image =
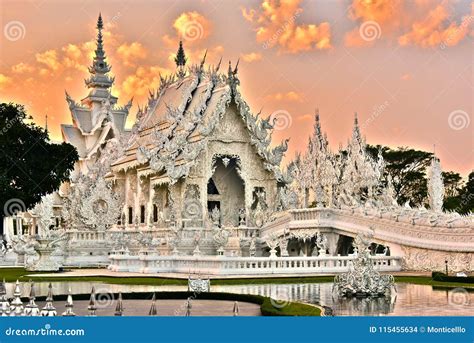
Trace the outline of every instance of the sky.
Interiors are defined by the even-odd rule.
[[[174,56],[181,38],[190,63],[199,63],[207,48],[207,63],[216,64],[222,58],[226,67],[229,60],[234,64],[240,58],[239,73],[242,93],[254,112],[277,119],[273,141],[275,145],[285,138],[290,138],[289,159],[298,151],[303,151],[312,132],[315,110],[319,109],[322,126],[333,150],[346,145],[351,135],[354,113],[358,113],[361,129],[368,143],[435,151],[445,171],[456,171],[465,176],[474,169],[473,74],[474,2],[461,0],[434,1],[430,0],[328,0],[242,1],[220,0],[184,1],[119,1],[0,0],[0,101],[23,103],[38,125],[44,126],[46,115],[52,139],[61,140],[60,123],[72,123],[65,97],[65,90],[77,101],[88,95],[84,84],[95,46],[97,16],[101,11],[104,21],[104,45],[115,80],[113,94],[119,97],[119,104],[126,104],[133,96],[134,102],[127,125],[132,126],[138,107],[146,104],[149,90],[159,88],[159,75],[175,72]]]

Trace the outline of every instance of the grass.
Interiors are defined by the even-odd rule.
[[[153,285],[157,286],[176,285],[187,285],[187,279],[151,277],[121,277],[99,276],[63,277],[45,277],[38,273],[27,271],[22,268],[0,268],[0,279],[4,278],[8,282],[13,282],[17,280],[24,281],[31,279],[35,281],[54,282],[52,281],[63,282],[100,282],[110,284],[139,285]],[[318,276],[315,277],[254,278],[224,279],[214,279],[210,282],[214,285],[229,285],[252,284],[276,284],[299,283],[320,283],[333,282],[334,276]],[[396,276],[394,281],[399,282],[423,285],[429,285],[438,288],[452,288],[461,287],[474,289],[474,285],[470,283],[435,281],[431,277],[421,276]]]
[[[262,315],[267,316],[321,316],[321,309],[317,307],[306,304],[293,302],[279,306],[277,301],[277,306],[274,305],[271,298],[265,297],[261,305],[261,309]]]
[[[453,282],[437,281],[433,280],[431,277],[417,276],[396,276],[395,279],[396,282],[410,283],[414,284],[427,285],[433,286],[433,288],[456,288],[458,287],[474,289],[474,284],[470,283]]]
[[[112,284],[141,285],[187,285],[188,281],[185,279],[170,278],[152,277],[139,277],[134,276],[126,277],[99,276],[63,277],[59,276],[55,277],[48,276],[48,277],[41,276],[41,273],[30,272],[22,268],[0,268],[0,279],[4,277],[7,282],[13,282],[17,280],[24,281],[31,279],[35,281],[80,282],[100,282]],[[211,281],[213,285],[229,285],[252,284],[267,284],[271,283],[275,284],[298,283],[312,283],[333,282],[333,276],[319,276],[317,277],[307,277],[263,278],[254,278],[222,279],[214,279]]]

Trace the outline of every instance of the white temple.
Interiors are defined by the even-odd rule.
[[[90,92],[79,104],[66,94],[74,125],[62,125],[63,139],[77,147],[80,158],[69,183],[62,186],[59,192],[48,196],[32,211],[17,218],[8,218],[7,237],[13,249],[3,252],[3,263],[25,264],[29,269],[54,270],[62,266],[105,266],[117,271],[263,275],[272,274],[304,274],[347,271],[357,254],[352,247],[352,238],[362,233],[372,240],[371,258],[377,270],[430,270],[444,265],[444,260],[449,257],[453,270],[473,270],[474,235],[472,216],[463,217],[455,213],[443,213],[439,205],[442,187],[439,164],[434,163],[430,185],[431,210],[402,207],[397,204],[390,179],[384,177],[384,163],[380,153],[377,159],[369,156],[355,116],[353,135],[347,146],[336,153],[331,151],[321,127],[319,113],[315,115],[314,132],[305,152],[283,169],[281,163],[288,146],[288,140],[272,146],[271,137],[274,123],[253,113],[241,95],[237,64],[222,72],[220,66],[206,66],[204,57],[200,63],[187,67],[182,44],[177,52],[177,72],[162,78],[159,89],[151,94],[146,109],[140,109],[131,132],[124,128],[131,102],[120,108],[110,90],[114,80],[106,60],[102,38],[102,20],[99,16],[97,47],[86,85]]]

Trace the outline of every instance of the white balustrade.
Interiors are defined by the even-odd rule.
[[[278,275],[295,274],[299,275],[325,273],[338,273],[348,271],[352,262],[355,258],[351,256],[302,257],[278,257],[274,258],[264,257],[237,257],[215,256],[161,256],[154,254],[143,254],[134,255],[122,252],[110,255],[110,262],[109,269],[114,271],[123,272],[164,273],[182,273],[187,274],[191,273],[217,275]],[[370,257],[378,271],[401,271],[401,258],[393,256],[375,256]]]

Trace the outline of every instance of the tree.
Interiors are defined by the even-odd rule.
[[[74,163],[79,159],[76,149],[68,143],[56,144],[49,142],[48,131],[30,122],[33,118],[27,115],[22,105],[1,103],[0,108],[0,207],[1,212],[0,225],[0,233],[3,233],[3,217],[12,215],[19,211],[24,211],[31,208],[40,200],[42,196],[58,189],[61,183],[69,179],[70,172],[74,167]]]
[[[462,186],[462,178],[460,174],[455,172],[449,171],[451,172],[444,172],[442,173],[445,190],[445,196],[448,197],[455,197],[459,195],[459,192]]]
[[[430,164],[433,154],[428,152],[402,147],[395,149],[379,145],[375,146],[367,145],[367,149],[375,159],[380,148],[386,165],[385,168],[385,177],[391,176],[397,200],[399,204],[403,204],[409,201],[412,206],[424,205],[427,197],[427,186],[426,169]]]
[[[459,211],[461,204],[461,200],[459,195],[462,187],[462,178],[459,173],[453,172],[442,172],[445,191],[445,196],[443,206],[444,211]]]
[[[459,191],[460,204],[457,210],[457,212],[461,213],[462,214],[466,214],[470,212],[474,212],[474,171],[473,171],[468,175],[468,179],[466,183],[463,188]]]

